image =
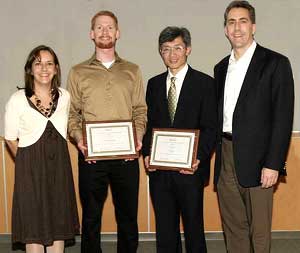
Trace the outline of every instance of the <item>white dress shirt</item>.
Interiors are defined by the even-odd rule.
[[[168,96],[168,91],[170,87],[171,83],[171,78],[173,77],[177,78],[175,79],[176,93],[176,98],[178,103],[178,101],[182,85],[185,77],[188,70],[188,64],[187,64],[174,76],[168,68],[168,74],[166,82],[167,87],[166,92],[167,90],[167,98]]]
[[[256,44],[255,40],[247,50],[242,56],[242,57],[237,60],[235,59],[233,50],[231,51],[231,55],[229,59],[229,63],[226,77],[224,93],[224,97],[223,120],[223,132],[228,132],[232,133],[232,125],[233,115],[235,108],[240,92],[243,82],[251,60],[255,50],[257,44]]]

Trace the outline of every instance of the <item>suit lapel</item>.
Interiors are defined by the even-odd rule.
[[[261,47],[257,44],[257,46],[255,50],[244,79],[239,96],[236,104],[236,108],[243,102],[251,88],[253,88],[253,85],[257,84],[260,75],[257,74],[261,72],[262,71],[260,71],[263,66],[264,53]]]
[[[191,82],[192,78],[192,69],[189,65],[188,67],[188,70],[185,76],[181,89],[178,100],[175,114],[174,119],[174,124],[175,124],[184,112],[183,110],[185,102],[185,99],[188,99],[189,87],[189,83]]]
[[[168,108],[167,91],[167,87],[166,83],[168,72],[165,72],[162,76],[159,82],[160,82],[158,86],[159,88],[157,94],[157,101],[159,101],[161,102],[161,106],[162,114],[165,115],[166,119],[167,117],[169,122],[170,122],[170,117]]]
[[[219,110],[218,108],[219,115],[219,119],[222,123],[223,121],[223,116],[224,98],[224,91],[226,78],[229,61],[229,56],[225,58],[221,66],[220,65],[219,72],[215,74],[217,74],[217,76],[215,78],[219,79],[217,85],[219,86],[217,87],[218,91],[217,93],[218,95],[218,100]]]

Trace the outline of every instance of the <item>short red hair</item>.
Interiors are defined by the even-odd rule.
[[[112,18],[115,22],[116,27],[118,28],[118,20],[114,13],[110,11],[106,10],[102,10],[104,11],[99,11],[99,12],[95,14],[91,20],[91,30],[93,30],[95,25],[96,19],[100,16],[108,16]]]

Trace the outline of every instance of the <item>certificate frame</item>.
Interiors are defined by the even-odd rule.
[[[139,157],[139,153],[136,149],[137,145],[137,139],[135,126],[133,120],[113,120],[109,121],[84,121],[82,129],[83,129],[83,143],[87,148],[84,152],[84,156],[86,161],[97,160],[106,160],[129,159],[134,159]]]
[[[176,171],[184,169],[185,170],[192,171],[192,165],[196,162],[197,158],[198,145],[200,136],[200,129],[187,129],[165,128],[154,128],[152,132],[151,149],[150,148],[149,169],[168,170],[172,170]],[[177,154],[175,150],[175,146],[181,150],[182,158],[179,154],[179,160],[174,159]]]

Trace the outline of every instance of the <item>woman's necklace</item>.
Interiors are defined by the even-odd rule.
[[[33,94],[33,97],[35,105],[40,112],[47,117],[50,117],[52,113],[54,103],[53,102],[53,96],[50,91],[50,100],[48,108],[47,106],[45,107],[42,103],[41,99],[35,94]]]

